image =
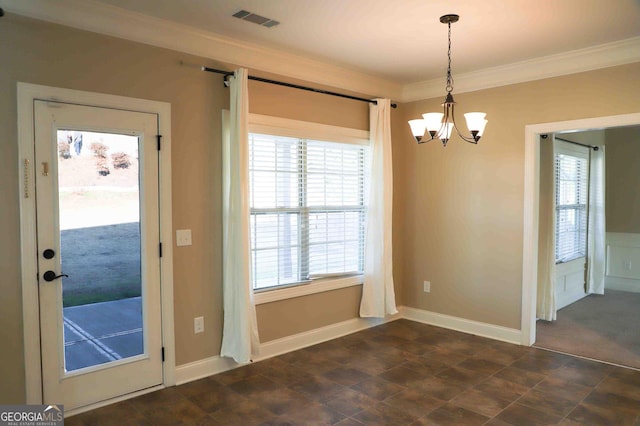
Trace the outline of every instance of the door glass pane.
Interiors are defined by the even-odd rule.
[[[67,130],[57,132],[58,154],[59,216],[62,272],[69,276],[62,279],[64,331],[64,348],[65,370],[69,372],[138,355],[144,353],[141,290],[141,240],[139,207],[140,193],[139,188],[138,137],[125,135]]]

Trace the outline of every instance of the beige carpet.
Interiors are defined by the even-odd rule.
[[[556,322],[537,321],[537,339],[534,346],[599,360],[640,369],[640,293],[635,293],[607,290],[604,295],[590,295],[581,300],[558,311]]]

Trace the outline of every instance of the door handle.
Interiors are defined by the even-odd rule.
[[[45,281],[50,282],[56,279],[63,277],[69,277],[67,276],[69,275],[65,274],[55,275],[57,274],[53,271],[49,270],[44,273],[43,277]]]

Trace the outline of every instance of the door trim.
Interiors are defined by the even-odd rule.
[[[54,100],[58,102],[158,114],[160,133],[162,137],[162,148],[159,155],[160,241],[162,242],[163,254],[160,260],[161,290],[162,339],[165,355],[163,366],[163,383],[164,387],[175,385],[175,355],[173,293],[173,258],[171,184],[171,107],[169,103],[24,83],[17,82],[19,176],[21,251],[21,272],[26,398],[26,404],[41,404],[43,400],[41,362],[39,306],[37,272],[35,183],[34,162],[34,100]]]
[[[640,124],[640,113],[627,114],[529,125],[525,125],[524,187],[523,249],[521,319],[521,345],[531,346],[536,340],[537,267],[538,261],[538,245],[540,158],[539,151],[541,134],[552,133],[575,130],[593,130],[605,128],[636,125]]]

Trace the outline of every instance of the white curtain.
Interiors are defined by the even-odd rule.
[[[248,73],[245,68],[237,69],[230,79],[230,112],[228,132],[224,137],[223,146],[223,300],[224,320],[221,356],[233,358],[237,363],[248,363],[258,352],[259,342],[253,292],[250,279],[251,272],[250,263],[249,195],[248,134]]]
[[[556,220],[555,191],[555,173],[554,168],[555,160],[553,144],[543,140],[540,144],[540,185],[539,216],[538,267],[538,279],[536,312],[537,318],[548,321],[556,320],[556,304],[555,289],[556,285],[555,254],[555,224]]]
[[[598,151],[591,150],[590,159],[589,182],[588,232],[587,253],[587,293],[604,294],[606,246],[605,211],[605,150],[604,146],[600,146]]]
[[[377,104],[370,104],[371,172],[365,240],[365,265],[363,289],[360,310],[360,317],[383,317],[388,314],[394,314],[398,312],[396,307],[393,281],[392,260],[392,206],[393,192],[390,114],[390,99],[377,99]]]

